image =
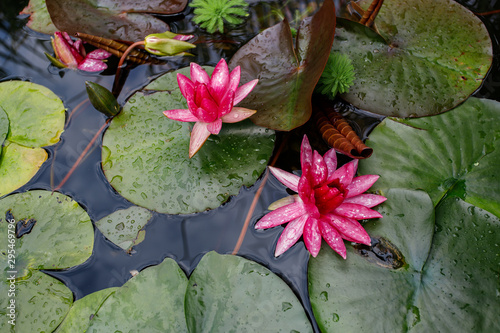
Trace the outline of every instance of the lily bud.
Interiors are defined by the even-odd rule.
[[[184,35],[176,34],[168,31],[163,33],[149,34],[145,39],[145,49],[149,52],[155,55],[162,56],[167,56],[182,55],[186,54],[185,51],[195,47],[195,45],[185,41],[195,37],[192,35]]]

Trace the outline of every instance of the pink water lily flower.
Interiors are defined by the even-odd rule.
[[[363,219],[382,218],[381,214],[371,208],[387,200],[384,196],[373,194],[362,194],[375,183],[379,176],[375,175],[354,176],[357,170],[358,161],[354,160],[337,169],[336,153],[334,149],[329,150],[323,157],[316,151],[312,151],[308,138],[304,136],[301,148],[301,158],[302,176],[298,176],[277,168],[269,167],[271,172],[279,181],[298,194],[284,198],[272,204],[269,209],[273,210],[258,221],[254,228],[261,229],[269,228],[289,222],[278,240],[274,256],[279,256],[291,247],[303,235],[304,242],[309,252],[316,257],[320,250],[322,237],[328,245],[345,259],[346,255],[346,250],[343,240],[370,245],[370,237],[357,220]]]
[[[181,93],[187,100],[188,109],[178,109],[163,111],[164,115],[171,119],[186,122],[196,122],[192,130],[191,134],[189,150],[189,157],[194,156],[211,134],[219,134],[223,122],[228,123],[233,123],[241,121],[252,115],[257,111],[234,106],[246,97],[258,82],[257,78],[239,87],[240,75],[240,67],[238,66],[230,73],[227,65],[224,59],[221,59],[215,68],[211,78],[197,63],[191,63],[190,68],[190,72],[191,80],[181,73],[177,74],[177,79]]]
[[[54,38],[51,38],[54,51],[57,59],[54,58],[47,55],[54,64],[59,67],[67,67],[73,69],[78,69],[90,72],[95,72],[103,70],[107,68],[107,65],[102,61],[112,55],[108,52],[102,49],[97,49],[87,54],[83,46],[83,42],[80,40],[73,41],[66,32],[55,32]]]

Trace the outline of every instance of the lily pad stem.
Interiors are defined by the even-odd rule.
[[[363,16],[359,22],[360,23],[366,26],[370,27],[373,23],[382,5],[384,0],[373,0],[373,1],[369,7],[364,13]]]

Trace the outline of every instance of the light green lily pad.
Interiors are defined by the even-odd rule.
[[[114,287],[101,290],[88,295],[74,302],[71,308],[61,324],[54,333],[64,333],[85,332],[92,320],[103,304],[119,287]]]
[[[382,190],[395,187],[425,190],[429,194],[435,205],[445,196],[457,196],[474,205],[489,211],[500,217],[500,176],[498,172],[500,161],[500,102],[471,98],[452,111],[436,116],[417,119],[395,121],[391,119],[385,119],[370,135],[367,144],[375,150],[371,158],[360,162],[359,172],[363,174],[378,174],[382,176],[371,189]]]
[[[10,283],[5,279],[11,274],[3,272],[3,277],[0,282],[0,315],[3,319],[0,323],[0,331],[5,332],[52,332],[61,322],[71,306],[73,299],[73,293],[62,282],[39,271],[34,270],[28,279],[17,280],[15,283],[15,291],[11,298],[9,295],[10,290]],[[8,307],[12,298],[15,302],[15,326],[10,324],[8,321],[14,318],[7,315],[12,313]]]
[[[141,207],[134,206],[123,210],[119,210],[103,218],[95,223],[101,232],[111,241],[123,249],[127,251],[144,240],[145,232],[143,228],[152,217],[152,213],[148,210]]]
[[[184,298],[187,279],[185,275],[174,260],[167,258],[160,265],[146,269],[128,281],[113,294],[109,296],[95,314],[87,331],[94,332],[187,332],[184,317]]]
[[[227,200],[230,195],[236,195],[242,185],[251,186],[264,170],[271,155],[274,144],[274,132],[254,125],[249,121],[232,124],[224,124],[219,135],[211,135],[208,140],[194,157],[189,160],[188,153],[190,134],[190,124],[171,120],[165,117],[162,112],[167,109],[188,108],[178,88],[176,78],[177,72],[189,76],[189,67],[180,70],[163,75],[146,87],[145,92],[138,92],[131,97],[120,114],[113,118],[110,126],[105,133],[103,141],[102,162],[104,172],[111,185],[124,197],[137,205],[163,213],[173,214],[198,212],[217,207]],[[205,68],[210,75],[213,68]]]
[[[1,106],[0,107],[0,162],[1,160],[1,155],[2,157],[1,149],[9,131],[9,120],[7,115]]]
[[[35,31],[51,35],[58,31],[58,30],[52,22],[50,15],[46,7],[45,0],[30,0],[28,6],[24,8],[21,14],[29,14],[30,18],[26,26]]]
[[[29,224],[31,219],[36,221],[30,232],[25,234],[20,238],[16,238],[15,244],[17,277],[29,276],[29,270],[40,269],[63,269],[78,265],[87,260],[92,253],[94,236],[93,226],[88,215],[79,204],[63,194],[40,190],[26,192],[12,195],[0,200],[0,231],[3,235],[7,235],[6,213],[10,210],[16,222],[24,220]],[[3,237],[0,241],[2,250],[7,248],[7,237]],[[7,261],[7,254],[2,252],[1,259]]]
[[[214,252],[208,252],[202,259],[190,277],[186,293],[186,322],[190,332],[257,332],[261,331],[272,332],[312,332],[312,328],[300,302],[286,283],[266,268],[252,261],[234,255],[221,255]]]
[[[498,319],[500,280],[498,270],[500,259],[498,252],[500,221],[496,217],[457,198],[447,198],[436,208],[434,221],[434,206],[426,192],[401,189],[392,189],[386,192],[388,200],[378,208],[384,217],[363,225],[374,240],[382,240],[378,247],[378,256],[365,247],[349,247],[346,261],[324,245],[317,258],[311,258],[309,265],[309,290],[314,314],[322,331],[360,331],[393,332],[405,331],[418,332],[472,331],[491,332],[500,330]]]
[[[481,84],[491,65],[492,59],[492,45],[486,28],[479,18],[464,7],[452,0],[385,0],[375,20],[380,36],[360,24],[339,19],[332,51],[347,54],[353,62],[356,78],[349,92],[342,95],[344,99],[358,107],[378,114],[399,117],[419,117],[441,113],[453,108],[469,97]],[[372,0],[362,0],[362,7],[367,8]]]
[[[0,182],[0,196],[7,194],[27,183],[36,173],[40,167],[47,158],[47,154],[41,147],[52,145],[58,142],[63,131],[65,119],[65,109],[61,100],[50,90],[37,84],[21,81],[9,81],[0,83],[0,108],[4,111],[8,118],[7,136],[3,142],[2,157],[0,161],[0,175],[4,181]],[[5,122],[2,121],[0,134],[5,132]]]

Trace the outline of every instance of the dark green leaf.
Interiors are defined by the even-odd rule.
[[[115,97],[109,90],[102,86],[98,84],[91,81],[85,81],[86,88],[89,99],[94,108],[109,117],[112,117],[119,113],[121,109]]]

